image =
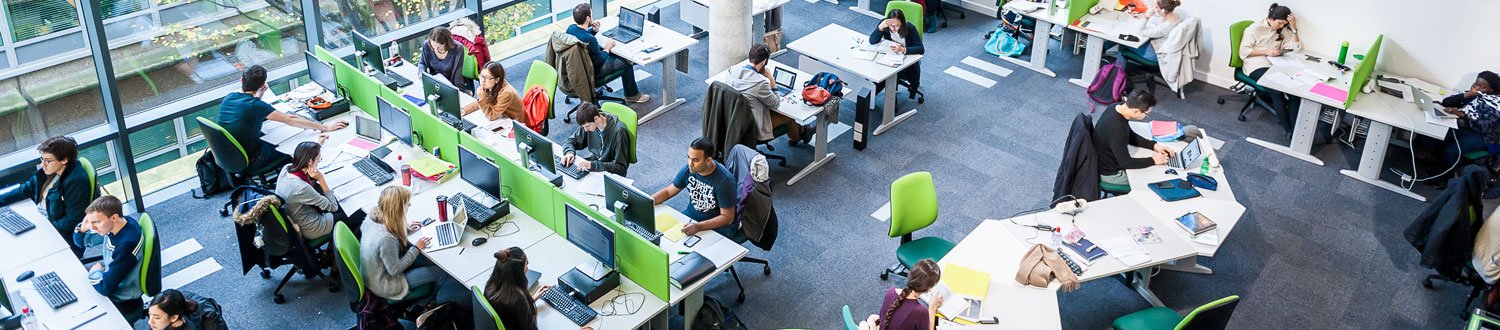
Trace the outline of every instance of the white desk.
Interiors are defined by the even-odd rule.
[[[5,290],[10,291],[19,290],[20,294],[35,311],[38,323],[50,328],[62,329],[132,329],[131,324],[127,323],[121,314],[108,298],[96,292],[89,282],[86,268],[69,250],[64,249],[6,271],[2,274]],[[56,272],[78,300],[59,309],[52,309],[34,287],[30,280],[23,283],[16,282],[14,278],[26,271],[31,271],[38,277],[49,272]],[[90,321],[86,319],[98,314],[84,312],[92,309],[103,309],[104,314]],[[12,297],[12,303],[20,303]],[[89,315],[81,318],[77,315]]]
[[[1015,281],[1015,276],[1022,258],[1031,245],[1018,240],[1006,232],[1006,226],[1015,226],[1000,220],[988,219],[982,222],[962,240],[938,263],[942,266],[955,264],[990,274],[991,281],[980,315],[997,317],[1001,323],[992,325],[975,325],[968,328],[981,329],[1062,329],[1056,291],[1061,285],[1054,283],[1047,288],[1040,288],[1025,286]],[[945,323],[944,327],[957,325],[952,323]]]
[[[800,92],[796,87],[802,86],[811,79],[813,75],[770,59],[767,69],[773,72],[777,68],[783,68],[795,74],[797,78],[793,84],[793,89],[789,96],[783,99],[781,105],[775,110],[781,114],[791,118],[799,124],[804,124],[810,120],[816,120],[817,133],[814,137],[814,160],[796,174],[786,183],[789,187],[804,178],[812,172],[831,161],[836,155],[828,151],[828,142],[853,128],[837,121],[836,114],[829,110],[835,108],[826,106],[822,107],[807,105],[801,101]],[[705,80],[707,84],[728,81],[728,69]],[[749,64],[747,59],[731,67],[742,67]],[[842,94],[847,95],[850,89],[844,89]],[[772,81],[773,89],[776,82]]]
[[[17,236],[12,236],[7,232],[0,231],[0,236],[3,236],[3,251],[12,251],[12,253],[0,253],[0,271],[13,269],[57,252],[64,251],[71,256],[70,242],[72,237],[60,237],[52,225],[31,200],[26,200],[6,206],[31,223],[36,227]]]
[[[1024,16],[1032,18],[1037,22],[1034,29],[1030,60],[1026,61],[1002,55],[1000,58],[1050,77],[1056,77],[1055,73],[1046,67],[1047,55],[1050,45],[1050,32],[1054,23],[1066,26],[1070,23],[1067,18],[1069,11],[1065,8],[1060,8],[1053,12],[1049,12],[1046,4],[1038,4],[1019,1],[1012,1],[1005,4],[1005,8],[1010,9]],[[1033,10],[1021,10],[1028,7],[1041,8]]]
[[[868,88],[873,92],[875,84],[885,84],[882,123],[873,132],[878,136],[918,113],[916,109],[896,116],[897,73],[919,62],[924,55],[905,55],[900,66],[894,67],[852,57],[860,44],[868,44],[869,35],[832,23],[789,44],[788,48],[801,54],[798,68],[805,72],[833,72],[850,85],[845,88]],[[850,79],[858,76],[863,79]]]
[[[1330,57],[1310,53],[1324,62],[1307,61],[1307,54],[1299,51],[1287,55],[1303,63],[1299,66],[1274,65],[1257,81],[1260,86],[1301,98],[1290,144],[1288,147],[1247,136],[1246,141],[1321,166],[1325,163],[1310,154],[1318,121],[1320,120],[1321,109],[1324,105],[1343,110],[1345,100],[1336,100],[1315,94],[1309,90],[1316,85],[1288,78],[1305,69],[1315,70],[1334,78],[1325,83],[1329,85],[1347,90],[1352,78],[1352,69],[1347,73],[1342,73],[1325,63]],[[1352,62],[1348,66],[1353,68],[1356,64]]]
[[[782,30],[780,20],[782,8],[792,0],[752,0],[752,15],[760,21],[759,26],[752,26],[752,41],[761,41],[767,32]],[[709,10],[713,0],[689,0],[680,2],[680,16],[681,20],[692,25],[694,32],[692,37],[699,38],[707,34],[709,27]],[[778,49],[778,54],[785,51],[779,44],[773,49]]]
[[[1133,199],[1142,206],[1156,219],[1162,221],[1156,230],[1166,235],[1173,235],[1190,243],[1200,257],[1213,257],[1222,246],[1243,216],[1246,208],[1238,202],[1212,142],[1202,144],[1205,157],[1210,157],[1210,175],[1218,182],[1217,190],[1198,189],[1202,197],[1172,202],[1163,201],[1148,188],[1149,184],[1176,178],[1185,178],[1188,172],[1199,172],[1200,168],[1176,169],[1179,174],[1174,175],[1164,172],[1172,167],[1164,165],[1157,165],[1142,169],[1126,170],[1132,193],[1119,197]],[[1200,212],[1216,223],[1217,227],[1214,234],[1218,236],[1218,244],[1207,244],[1193,241],[1191,236],[1174,222],[1177,217],[1192,212]],[[1203,274],[1211,274],[1212,270],[1197,263],[1195,256],[1160,267],[1164,269]],[[1142,122],[1132,122],[1132,131],[1146,136],[1149,131],[1149,124]],[[1134,157],[1149,157],[1153,150],[1131,147]],[[1175,150],[1185,147],[1186,143],[1180,141],[1160,142]]]
[[[1397,185],[1381,180],[1380,175],[1394,128],[1410,131],[1443,141],[1451,128],[1446,126],[1428,123],[1423,112],[1416,104],[1384,93],[1377,92],[1358,96],[1355,102],[1346,112],[1351,115],[1370,120],[1362,153],[1357,171],[1341,170],[1340,172],[1352,178],[1425,202],[1426,198]],[[1372,74],[1371,83],[1375,82]]]
[[[1126,13],[1113,10],[1103,10],[1097,14],[1087,15],[1080,20],[1088,24],[1088,28],[1075,25],[1067,25],[1070,29],[1087,35],[1086,48],[1086,53],[1080,78],[1068,79],[1071,83],[1086,88],[1091,84],[1097,75],[1104,50],[1104,42],[1109,41],[1119,44],[1123,47],[1138,48],[1145,44],[1148,40],[1144,38],[1139,38],[1135,41],[1128,41],[1118,38],[1122,34],[1134,35],[1137,31],[1135,27],[1139,26],[1139,21]]]
[[[686,102],[684,98],[676,98],[675,94],[676,72],[687,73],[688,48],[696,44],[697,40],[652,22],[645,22],[643,36],[630,43],[621,43],[617,41],[615,46],[610,52],[635,64],[644,66],[658,61],[662,62],[662,105],[641,117],[639,123],[643,124]],[[600,31],[607,31],[618,25],[618,16],[611,16],[599,20]],[[642,51],[653,46],[661,48],[648,54]],[[601,33],[598,38],[609,39]]]

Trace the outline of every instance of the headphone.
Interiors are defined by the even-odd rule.
[[[306,101],[306,106],[311,109],[320,110],[327,109],[331,107],[332,103],[325,99],[320,96],[318,97],[314,97]]]

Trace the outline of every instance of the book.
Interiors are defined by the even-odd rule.
[[[693,253],[686,255],[669,265],[671,282],[672,285],[680,289],[693,284],[703,279],[717,269],[716,265],[706,257],[694,251]]]
[[[1094,243],[1087,238],[1083,238],[1074,243],[1063,242],[1062,245],[1066,247],[1077,255],[1083,258],[1087,263],[1092,264],[1093,261],[1107,255],[1107,252],[1103,249],[1098,248]]]
[[[1211,220],[1204,215],[1198,212],[1192,212],[1178,217],[1176,223],[1182,228],[1188,231],[1193,238],[1197,236],[1216,229],[1216,223]]]
[[[1166,141],[1172,141],[1176,140],[1184,135],[1180,122],[1174,121],[1151,121],[1151,131],[1152,139],[1159,142]]]

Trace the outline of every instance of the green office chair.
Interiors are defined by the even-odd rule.
[[[200,116],[196,118],[206,141],[217,165],[233,177],[233,182],[244,182],[248,180],[259,187],[271,187],[269,176],[273,175],[278,170],[279,164],[268,164],[261,168],[250,168],[250,156],[239,141],[235,140],[229,132],[212,120]]]
[[[885,12],[887,16],[894,10],[899,10],[903,12],[904,16],[909,23],[913,24],[920,36],[925,36],[924,25],[924,18],[922,5],[909,1],[899,0],[888,2]],[[898,85],[908,89],[909,99],[916,98],[919,104],[925,103],[925,95],[919,90],[913,87],[910,82],[903,80],[898,80]],[[938,1],[936,0],[927,0],[930,1]],[[896,92],[894,91],[885,91],[888,92]]]
[[[97,198],[99,189],[97,182],[97,173],[93,164],[87,158],[79,157],[77,159],[79,163],[79,168],[83,170],[89,180],[90,185],[88,201],[91,201]]]
[[[160,261],[161,249],[157,228],[148,213],[141,213],[138,217],[137,222],[141,230],[141,244],[138,248],[142,251],[139,260],[138,284],[144,297],[154,297],[162,291],[161,259]],[[133,301],[117,304],[122,315],[129,324],[147,316],[146,307],[141,299],[132,299]]]
[[[475,330],[504,330],[506,329],[499,315],[497,314],[480,287],[476,286],[471,286],[471,303],[473,311],[473,324]]]
[[[354,290],[346,290],[346,296],[350,301],[350,310],[357,313],[360,305],[366,298],[367,289],[363,281],[360,242],[344,222],[336,222],[332,240],[334,245],[335,265],[342,285]],[[401,299],[386,299],[387,304],[398,310],[404,310],[414,305],[415,302],[432,295],[434,289],[433,284],[429,284],[409,289],[409,294]]]
[[[600,109],[601,111],[612,115],[624,125],[630,135],[629,140],[630,152],[628,162],[633,165],[637,160],[637,144],[638,114],[632,109],[622,104],[614,102],[605,102]]]
[[[479,64],[477,60],[477,57],[471,54],[465,54],[463,60],[461,74],[461,76],[471,80],[478,80],[478,74]],[[498,77],[502,79],[504,77]]]
[[[858,324],[853,317],[850,307],[847,305],[842,306],[842,315],[846,330],[858,330]]]
[[[1110,184],[1101,180],[1099,184],[1103,198],[1129,194],[1132,189],[1128,184],[1124,185]]]
[[[1245,20],[1231,24],[1229,28],[1230,56],[1229,65],[1235,69],[1234,75],[1237,84],[1247,87],[1244,93],[1250,97],[1241,109],[1237,118],[1240,122],[1246,120],[1246,113],[1256,106],[1272,112],[1281,111],[1266,103],[1260,96],[1266,94],[1267,90],[1261,86],[1242,69],[1244,63],[1239,54],[1240,45],[1245,31],[1255,21]],[[1221,96],[1217,98],[1217,103],[1221,105],[1225,103],[1225,97]]]
[[[923,259],[941,260],[957,244],[939,237],[926,237],[913,240],[912,233],[917,230],[928,227],[938,218],[938,206],[936,193],[931,172],[915,172],[899,178],[891,185],[890,218],[889,237],[901,237],[901,243],[896,252],[899,263],[888,268],[879,276],[884,281],[893,273],[906,277],[907,270]]]
[[[555,113],[553,109],[553,104],[555,104],[555,94],[557,89],[558,79],[558,71],[544,61],[538,60],[534,60],[531,65],[526,78],[523,90],[519,91],[523,97],[534,87],[539,86],[543,88],[548,100],[547,120],[555,118]],[[548,134],[547,125],[544,125],[543,132],[538,132],[544,135]]]
[[[1468,315],[1469,321],[1465,329],[1468,330],[1476,330],[1500,328],[1500,317],[1486,311],[1482,308],[1477,308],[1473,310],[1472,315]]]
[[[1209,303],[1196,308],[1186,316],[1182,316],[1170,308],[1164,307],[1155,307],[1132,313],[1116,319],[1111,327],[1116,330],[1133,330],[1140,329],[1144,330],[1161,329],[1194,330],[1219,329],[1225,329],[1240,299],[1236,294]]]

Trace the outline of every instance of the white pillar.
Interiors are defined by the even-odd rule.
[[[709,76],[718,73],[737,63],[746,59],[751,43],[757,41],[751,40],[752,0],[713,0],[709,10]]]

